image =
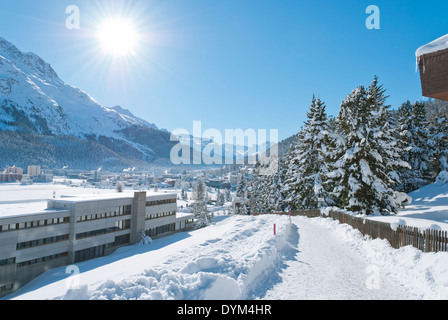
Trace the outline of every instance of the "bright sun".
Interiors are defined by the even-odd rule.
[[[110,18],[110,19],[103,21],[98,28],[97,36],[102,48],[106,53],[116,56],[135,55],[135,51],[138,40],[138,34],[132,23],[130,21],[119,18]]]

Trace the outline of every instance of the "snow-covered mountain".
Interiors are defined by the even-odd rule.
[[[59,139],[63,136],[78,140],[81,144],[86,142],[97,143],[106,148],[104,156],[110,161],[114,156],[127,158],[128,155],[138,161],[151,161],[161,157],[168,158],[171,146],[170,135],[166,130],[159,130],[157,126],[135,116],[130,111],[117,106],[109,108],[102,105],[85,92],[62,81],[50,65],[34,53],[24,53],[11,43],[0,37],[0,131],[16,133],[15,137],[23,134],[33,135],[41,135]],[[9,163],[15,159],[4,159],[0,158],[0,164]],[[120,154],[120,150],[127,151]]]
[[[189,146],[194,150],[208,156],[213,157],[217,157],[221,158],[223,163],[225,162],[226,155],[232,155],[233,163],[236,163],[242,161],[247,161],[248,157],[254,156],[260,153],[261,154],[265,153],[270,147],[270,142],[268,141],[258,145],[246,146],[248,145],[237,145],[226,143],[219,143],[212,139],[202,137],[196,137],[192,135],[180,135],[177,137],[182,144]]]
[[[63,82],[49,64],[33,53],[23,53],[12,44],[0,37],[0,93],[4,105],[6,100],[12,105],[17,105],[29,119],[34,119],[35,129],[41,133],[63,134],[82,137],[93,135],[102,135],[117,138],[122,138],[118,131],[133,125],[145,125],[157,130],[156,126],[136,117],[130,112],[119,107],[108,108],[101,105],[86,93]],[[2,128],[16,131],[16,126],[10,124],[13,116],[6,108],[2,108]],[[46,123],[36,123],[39,118],[44,119]]]

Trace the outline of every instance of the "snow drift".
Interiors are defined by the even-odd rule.
[[[66,284],[68,280],[63,268],[52,270],[34,280],[13,295],[18,299],[37,299],[98,300],[131,300],[135,299],[166,300],[230,300],[251,299],[262,294],[266,285],[275,279],[276,270],[282,266],[286,260],[293,258],[298,240],[298,230],[286,217],[270,216],[253,217],[249,216],[219,217],[219,222],[206,228],[154,240],[150,244],[133,246],[120,249],[110,256],[78,264],[79,270],[79,286],[68,289]],[[278,235],[274,236],[273,227],[275,222]]]

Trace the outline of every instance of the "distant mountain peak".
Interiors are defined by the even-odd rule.
[[[21,52],[15,45],[1,37],[0,38],[0,55],[9,60],[13,62],[17,67],[23,71],[27,71],[32,74],[34,73],[39,76],[49,78],[53,80],[55,79],[59,79],[57,74],[52,67],[36,54],[31,52],[25,53]]]

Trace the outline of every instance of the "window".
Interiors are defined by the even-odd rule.
[[[147,207],[152,206],[162,205],[165,204],[176,203],[176,199],[174,198],[170,199],[160,200],[148,201],[147,200],[146,205]]]
[[[0,267],[7,265],[15,264],[15,258],[8,258],[10,259],[6,259],[0,260]]]
[[[127,235],[117,236],[115,239],[114,246],[117,246],[129,243],[130,241],[130,236],[128,233]]]
[[[114,246],[114,243],[110,243],[108,244],[102,245],[77,251],[75,253],[75,263],[77,263],[103,256],[105,255],[105,250]]]
[[[79,233],[75,236],[77,240],[100,235],[114,232],[124,230],[130,229],[131,224],[131,220],[123,220],[115,222],[115,223],[114,227],[113,227],[102,229],[87,232]]]
[[[148,236],[157,236],[157,235],[169,232],[175,231],[175,224],[173,223],[174,224],[170,224],[158,227],[145,230],[145,234]]]
[[[12,290],[13,286],[12,282],[11,284],[3,285],[0,286],[0,292],[2,292]]]
[[[17,243],[17,250],[25,249],[28,248],[33,247],[50,244],[53,243],[68,240],[69,236],[67,235],[62,235],[60,236],[50,237],[42,239],[35,240],[22,242],[21,243]]]
[[[26,261],[18,263],[17,266],[18,267],[22,267],[39,263],[47,261],[53,260],[64,257],[68,256],[68,254],[67,252],[63,252],[63,253],[56,254],[39,258]]]

